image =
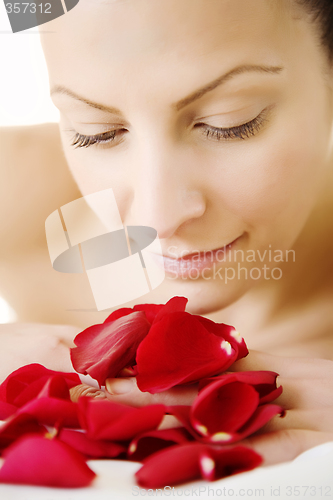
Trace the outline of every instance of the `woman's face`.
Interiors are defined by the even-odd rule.
[[[49,69],[53,100],[61,113],[61,131],[64,150],[72,173],[83,195],[109,188],[113,189],[124,225],[150,225],[157,230],[166,260],[167,278],[150,297],[165,301],[174,294],[189,297],[188,311],[204,314],[221,308],[236,300],[257,283],[258,272],[246,277],[245,269],[269,267],[261,281],[278,279],[279,273],[269,274],[279,263],[259,260],[266,250],[287,250],[295,242],[316,202],[328,165],[332,116],[331,89],[325,71],[329,69],[324,50],[318,44],[314,26],[290,9],[290,2],[285,0],[82,0],[74,10],[51,23],[54,33],[41,35]],[[196,252],[208,252],[200,267],[197,256],[180,264],[173,258]],[[212,261],[208,251],[225,247]]]

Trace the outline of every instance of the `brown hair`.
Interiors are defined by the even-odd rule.
[[[306,9],[307,12],[310,16],[311,21],[317,23],[320,29],[320,39],[322,44],[328,52],[329,58],[332,63],[333,61],[333,0],[296,0],[297,4]]]

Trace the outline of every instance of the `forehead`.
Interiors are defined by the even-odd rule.
[[[153,81],[157,85],[162,81],[166,82],[177,75],[178,86],[195,78],[196,83],[207,82],[206,72],[209,76],[218,75],[224,69],[229,69],[236,64],[256,63],[279,64],[281,52],[287,51],[296,32],[290,27],[293,20],[288,7],[290,0],[80,0],[79,4],[66,15],[52,21],[51,33],[42,34],[42,42],[49,69],[51,84],[65,84],[82,93],[86,92],[85,83],[93,78],[101,93],[103,85],[111,84],[116,93],[117,82],[124,84],[133,84],[133,75],[139,80]],[[215,68],[218,60],[222,68]]]

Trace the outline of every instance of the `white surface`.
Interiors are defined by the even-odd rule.
[[[174,488],[166,488],[161,494],[155,490],[148,491],[138,487],[134,479],[134,473],[141,467],[140,463],[113,460],[106,460],[90,461],[89,465],[98,475],[92,487],[79,489],[63,489],[0,485],[0,498],[4,500],[123,500],[144,496],[159,497],[216,498],[261,498],[266,499],[279,498],[283,499],[292,498],[333,498],[333,441],[312,449],[299,456],[295,461],[270,467],[261,468],[214,482],[198,481],[184,484]],[[305,494],[305,487],[309,487]]]
[[[59,113],[49,97],[49,87],[47,70],[41,46],[37,27],[20,33],[12,34],[4,2],[0,1],[0,77],[0,126],[27,125],[48,122],[57,122],[59,118]],[[43,29],[47,32],[47,23]]]
[[[13,322],[17,321],[17,316],[15,312],[5,300],[1,297],[0,298],[0,324]]]

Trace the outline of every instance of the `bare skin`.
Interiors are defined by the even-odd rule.
[[[2,170],[1,195],[1,211],[0,234],[1,238],[0,261],[0,269],[1,277],[0,294],[16,312],[19,322],[35,322],[76,325],[83,328],[93,323],[100,322],[106,313],[90,312],[96,307],[85,275],[58,273],[52,269],[45,234],[45,220],[55,210],[67,203],[82,196],[68,169],[60,141],[59,128],[57,124],[49,124],[28,127],[13,127],[0,129],[0,161]]]
[[[284,279],[257,283],[236,281],[223,288],[219,282],[168,280],[149,297],[149,302],[163,303],[173,295],[189,296],[189,311],[236,326],[243,334],[252,352],[232,369],[270,369],[279,372],[284,391],[279,401],[289,410],[285,419],[275,419],[266,428],[270,433],[246,441],[264,455],[267,464],[291,459],[309,447],[333,439],[333,367],[332,312],[333,222],[333,174],[332,133],[333,114],[332,79],[322,77],[325,57],[308,25],[287,16],[287,11],[281,11],[282,24],[276,22],[264,0],[253,3],[240,0],[227,4],[225,12],[221,2],[214,3],[221,17],[205,9],[204,3],[198,1],[189,18],[175,1],[176,16],[165,15],[165,29],[160,29],[161,18],[149,0],[141,0],[134,5],[146,15],[138,17],[151,23],[152,40],[140,37],[140,31],[130,30],[134,39],[122,40],[117,28],[126,19],[136,27],[138,16],[127,10],[129,3],[116,3],[110,19],[96,10],[96,19],[82,9],[82,27],[98,21],[101,27],[96,40],[94,31],[82,35],[79,23],[71,27],[69,15],[54,23],[61,36],[44,40],[52,85],[66,85],[93,101],[121,108],[129,123],[123,141],[101,151],[96,145],[82,151],[71,149],[68,128],[90,135],[102,132],[110,122],[120,127],[119,119],[113,116],[88,118],[90,111],[61,94],[53,97],[61,112],[61,137],[69,168],[79,186],[80,192],[67,171],[56,126],[51,126],[43,143],[44,155],[41,162],[36,161],[34,141],[18,156],[17,137],[38,138],[43,134],[42,128],[6,131],[1,152],[11,170],[26,172],[26,162],[30,155],[36,178],[45,180],[35,198],[38,212],[22,198],[27,185],[19,187],[9,174],[6,192],[15,191],[18,210],[12,222],[8,217],[10,201],[5,195],[0,198],[6,218],[6,246],[2,248],[1,291],[17,312],[20,321],[73,324],[77,330],[103,320],[110,312],[71,311],[67,309],[93,309],[93,301],[83,277],[57,274],[50,265],[42,229],[46,216],[61,205],[84,194],[110,186],[114,187],[123,220],[127,224],[148,224],[157,229],[166,251],[173,244],[189,250],[214,248],[241,234],[243,247],[266,248],[272,241],[277,248],[295,248],[297,261],[281,264]],[[259,51],[269,40],[269,54],[287,67],[287,78],[260,75],[261,80],[243,80],[239,83],[241,108],[260,103],[263,95],[276,104],[277,113],[264,131],[247,141],[220,146],[208,143],[179,126],[192,116],[205,116],[212,125],[223,127],[243,121],[220,90],[188,115],[170,115],[170,103],[180,99],[216,77],[216,61],[239,62],[266,62],[266,53]],[[108,381],[106,392],[97,392],[86,386],[78,386],[71,395],[75,401],[80,395],[92,394],[139,406],[158,401],[188,405],[196,395],[197,387],[181,388],[156,395],[139,392],[133,379],[128,379],[127,393],[115,380]],[[69,46],[67,36],[77,41],[86,59],[78,59],[74,49],[59,59],[59,45]],[[56,353],[63,357],[64,350],[52,347],[39,354],[43,363],[55,363]],[[182,15],[188,30],[178,32],[181,51],[177,54],[173,25]],[[238,20],[242,36],[234,37],[228,19]],[[36,325],[35,334],[50,328],[50,336],[57,334],[52,326]],[[163,191],[164,197],[145,196],[146,189]],[[197,36],[201,23],[206,23],[209,37]],[[68,346],[74,335],[73,327],[65,327]],[[138,64],[135,85],[131,85],[133,61]],[[15,326],[11,336],[5,339],[5,347],[15,343]],[[260,91],[246,95],[249,82]],[[147,50],[148,58],[137,58],[137,50]],[[21,232],[21,213],[25,213],[25,233]],[[235,83],[225,95],[238,94]],[[217,240],[216,223],[225,231]],[[103,30],[104,17],[108,27],[114,22],[113,29]],[[198,57],[201,53],[200,64],[205,66],[198,75]],[[49,165],[52,178],[45,174],[45,164]],[[117,51],[105,52],[103,47],[117,47]],[[182,138],[182,156],[176,138]],[[159,71],[155,70],[159,61],[165,61]],[[127,100],[122,99],[125,80]],[[188,196],[180,197],[180,187]],[[50,184],[54,194],[44,187]],[[36,283],[33,295],[30,283]]]

